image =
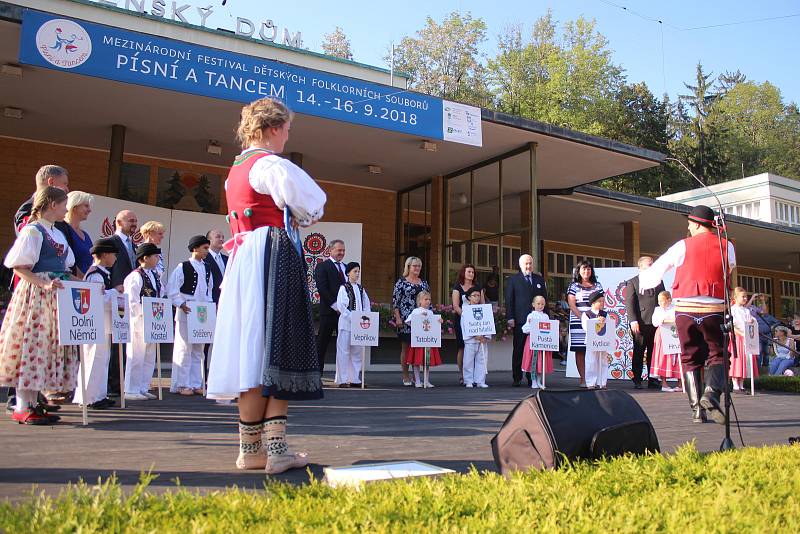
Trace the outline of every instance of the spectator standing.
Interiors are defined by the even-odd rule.
[[[339,289],[347,280],[345,263],[343,261],[346,249],[345,244],[341,239],[333,239],[329,245],[330,258],[315,265],[314,278],[319,296],[319,324],[317,338],[317,345],[320,373],[324,371],[325,355],[333,333],[338,327],[339,312],[336,307],[337,297]]]
[[[569,347],[575,354],[575,360],[580,379],[579,387],[586,388],[585,364],[586,350],[585,340],[586,334],[582,326],[581,319],[584,313],[590,309],[590,297],[598,291],[603,291],[603,287],[597,280],[593,266],[589,261],[584,260],[575,267],[573,281],[568,288],[567,297],[571,312],[569,325],[570,335],[570,342]]]
[[[505,289],[505,301],[508,326],[513,329],[512,376],[512,387],[521,387],[523,374],[522,367],[523,356],[527,335],[522,329],[531,310],[531,304],[535,296],[543,296],[546,300],[546,288],[544,279],[537,273],[532,272],[533,266],[533,259],[531,255],[523,254],[518,261],[520,271],[508,279]],[[531,373],[526,373],[528,386],[532,385]]]
[[[473,289],[477,289],[480,293],[480,304],[485,303],[485,299],[480,287],[476,282],[476,274],[475,267],[470,264],[465,264],[460,269],[457,276],[457,280],[452,289],[451,297],[453,308],[456,318],[454,327],[456,336],[457,346],[457,363],[459,372],[460,384],[464,385],[463,372],[463,358],[465,346],[461,325],[462,306],[470,303],[466,295]]]
[[[394,287],[392,301],[392,310],[401,345],[400,359],[403,385],[408,388],[414,385],[410,378],[406,361],[406,354],[410,345],[411,337],[411,325],[405,321],[417,306],[417,295],[422,291],[430,292],[429,284],[421,278],[422,260],[414,256],[409,256],[405,262],[402,277],[397,280]]]
[[[81,228],[81,223],[87,219],[92,210],[93,195],[80,191],[72,191],[68,193],[67,208],[67,213],[63,224],[58,226],[66,238],[75,256],[75,269],[74,274],[81,279],[93,263],[91,251],[93,243],[89,234]]]

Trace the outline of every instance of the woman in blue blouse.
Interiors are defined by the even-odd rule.
[[[61,228],[75,256],[75,275],[81,279],[92,264],[93,260],[90,251],[93,245],[92,240],[88,233],[81,229],[81,223],[87,219],[92,210],[93,195],[80,191],[72,191],[68,194],[67,207],[67,213],[64,220],[66,224]]]

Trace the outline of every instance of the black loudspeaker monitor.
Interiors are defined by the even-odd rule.
[[[636,401],[627,392],[612,390],[571,390],[565,391],[541,390],[523,400],[515,407],[491,442],[494,459],[501,472],[506,476],[514,470],[543,469],[556,468],[563,460],[596,459],[630,453],[660,452],[657,436],[649,419]]]

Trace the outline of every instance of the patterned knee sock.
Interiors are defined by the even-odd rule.
[[[287,416],[276,416],[268,418],[264,421],[264,434],[263,439],[266,449],[268,457],[286,454],[289,450],[286,441],[286,430]]]
[[[250,423],[244,422],[240,420],[239,423],[240,449],[240,456],[243,458],[262,455],[262,431],[264,427],[264,422]]]

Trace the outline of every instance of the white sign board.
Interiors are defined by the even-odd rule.
[[[556,352],[559,350],[559,320],[532,320],[530,334],[530,346],[531,350],[540,350]]]
[[[441,346],[441,317],[430,312],[426,315],[416,315],[412,316],[411,325],[411,347],[435,347],[437,348]]]
[[[105,334],[105,313],[102,290],[100,285],[87,282],[70,282],[64,281],[62,289],[57,290],[57,304],[59,324],[59,344],[64,346],[68,345],[95,344],[103,342]]]
[[[191,309],[187,316],[188,342],[191,344],[206,344],[213,343],[216,320],[216,305],[212,302],[207,302],[187,301],[187,306]]]
[[[754,321],[745,324],[745,347],[748,355],[760,355],[760,347],[758,329],[757,323]]]
[[[587,320],[586,342],[586,347],[587,351],[603,351],[610,352],[615,349],[616,341],[616,325],[614,321],[607,316],[602,325],[600,319],[591,319]]]
[[[496,334],[494,316],[491,303],[481,305],[466,305],[462,306],[461,325],[463,337],[466,338],[477,336],[490,336]]]
[[[144,343],[172,343],[174,340],[174,327],[171,301],[167,299],[148,297],[142,297],[142,304],[144,323]]]
[[[130,332],[130,317],[128,300],[123,294],[113,300],[111,306],[111,325],[112,343],[128,343],[131,341]]]
[[[351,325],[350,323],[351,331],[350,344],[353,346],[378,346],[379,334],[379,313],[368,311],[353,311],[350,317]]]
[[[482,143],[481,109],[477,107],[445,100],[443,103],[443,137],[445,141],[451,141],[481,147]]]
[[[677,333],[677,329],[675,323],[663,323],[659,328],[662,345],[662,352],[668,355],[677,354],[681,354],[681,345]]]

